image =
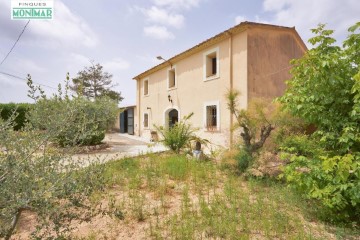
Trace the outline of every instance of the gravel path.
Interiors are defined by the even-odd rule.
[[[124,134],[115,133],[111,133],[106,135],[104,141],[111,146],[109,148],[92,153],[84,154],[77,154],[72,157],[75,160],[84,162],[84,166],[87,166],[90,162],[99,161],[103,163],[109,161],[129,157],[133,157],[150,153],[162,152],[167,150],[162,144],[158,143],[151,143],[141,138],[135,136]]]

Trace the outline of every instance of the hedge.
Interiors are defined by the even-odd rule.
[[[13,103],[1,104],[0,102],[0,116],[3,120],[7,120],[16,110],[17,116],[15,119],[14,130],[19,130],[25,125],[26,121],[26,114],[30,109],[32,106],[32,104],[26,103]]]

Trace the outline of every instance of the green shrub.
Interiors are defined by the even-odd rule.
[[[173,126],[168,128],[160,126],[155,126],[155,127],[160,133],[163,139],[161,140],[165,146],[169,147],[170,149],[176,153],[180,153],[181,150],[187,147],[189,147],[191,141],[194,140],[199,140],[199,138],[195,134],[196,129],[193,128],[190,123],[186,122],[192,117],[193,113],[191,113]]]
[[[8,120],[11,116],[11,115],[15,113],[16,117],[14,121],[14,130],[19,130],[24,127],[25,123],[27,122],[26,117],[27,112],[31,109],[32,104],[24,103],[9,103],[7,104],[0,104],[0,114],[2,119],[4,120]]]
[[[360,155],[356,153],[354,154],[347,154],[343,156],[334,155],[329,151],[325,151],[323,147],[319,144],[316,138],[303,135],[295,135],[287,137],[280,148],[282,151],[281,157],[291,162],[284,167],[284,174],[282,175],[290,185],[304,193],[308,198],[317,199],[327,210],[329,213],[326,220],[358,221],[360,218]]]
[[[302,58],[292,61],[292,77],[287,83],[287,89],[284,95],[279,98],[287,111],[315,127],[311,137],[295,136],[284,141],[282,147],[283,157],[291,161],[285,168],[284,176],[290,184],[300,189],[307,197],[316,199],[333,213],[328,220],[341,220],[359,221],[360,217],[360,109],[360,74],[359,70],[360,58],[359,52],[360,40],[360,22],[358,22],[350,28],[348,38],[341,44],[335,44],[336,40],[332,36],[334,31],[325,29],[325,25],[321,24],[311,31],[316,35],[308,41],[314,46]]]
[[[253,157],[252,156],[248,151],[244,150],[240,150],[238,154],[237,154],[235,158],[237,161],[239,171],[242,173],[246,171],[253,161]]]
[[[291,135],[289,136],[284,138],[282,142],[280,144],[280,150],[288,152],[293,154],[305,156],[309,157],[318,156],[322,154],[323,153],[323,149],[321,147],[320,143],[316,139],[306,135]]]
[[[117,109],[117,104],[113,101],[107,98],[101,98],[95,101],[91,101],[81,97],[71,99],[65,98],[60,98],[44,99],[38,100],[33,109],[29,113],[29,121],[34,128],[48,131],[52,131],[60,125],[65,126],[62,131],[57,133],[53,140],[54,141],[61,146],[88,145],[95,145],[101,143],[105,136],[105,132],[112,123],[116,117]],[[56,117],[60,114],[64,114],[67,115],[67,122],[62,122]]]
[[[103,175],[104,165],[97,165],[97,161],[93,159],[88,162],[75,160],[71,155],[72,150],[64,151],[57,151],[51,148],[51,140],[69,126],[68,112],[76,111],[70,108],[66,108],[67,111],[61,112],[56,117],[56,121],[61,124],[56,125],[49,131],[35,131],[27,123],[20,133],[13,130],[14,116],[5,121],[0,118],[0,184],[1,188],[0,201],[0,239],[11,239],[20,219],[29,211],[36,215],[36,221],[31,222],[34,226],[32,234],[33,239],[70,239],[69,232],[72,228],[75,220],[85,221],[87,217],[97,213],[97,205],[88,205],[87,199],[93,192],[101,191],[105,183]],[[95,119],[86,119],[87,125]],[[73,124],[83,125],[80,121]],[[43,120],[48,120],[46,115]],[[75,125],[70,126],[77,129]]]

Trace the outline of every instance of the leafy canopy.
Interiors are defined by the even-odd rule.
[[[307,52],[304,57],[292,61],[293,67],[291,71],[293,77],[287,83],[287,89],[285,93],[279,100],[284,104],[286,109],[296,116],[300,117],[308,123],[314,124],[319,130],[315,133],[321,136],[321,141],[326,144],[328,148],[339,151],[342,153],[352,150],[360,151],[360,129],[358,123],[360,119],[360,85],[359,81],[360,45],[360,34],[356,34],[355,31],[360,28],[360,22],[349,29],[350,35],[344,42],[343,47],[333,45],[337,41],[331,37],[333,30],[325,30],[325,25],[321,24],[316,28],[311,31],[317,35],[308,41],[315,46],[317,46]]]
[[[317,35],[308,41],[315,46],[300,59],[292,61],[293,66],[292,73],[293,77],[288,82],[288,87],[285,94],[278,100],[284,104],[286,110],[299,117],[305,121],[316,126],[315,132],[310,136],[290,136],[283,144],[282,149],[284,153],[283,157],[291,161],[285,169],[285,177],[288,182],[301,190],[310,198],[317,199],[334,214],[330,216],[331,220],[338,218],[342,219],[359,221],[360,217],[360,71],[359,67],[360,61],[360,21],[353,26],[349,28],[349,35],[341,47],[334,45],[335,39],[331,37],[334,31],[325,29],[325,25],[321,24],[311,31]]]
[[[90,99],[97,99],[103,96],[107,96],[116,101],[119,102],[123,100],[123,97],[121,96],[121,92],[117,92],[111,89],[117,85],[112,83],[112,79],[113,75],[105,71],[103,71],[103,67],[99,63],[95,64],[91,62],[92,66],[86,67],[82,70],[78,72],[78,76],[72,79],[73,85],[69,87],[75,92],[84,96]]]
[[[36,104],[33,106],[33,110],[28,115],[28,119],[33,127],[40,130],[46,130],[51,131],[61,123],[63,126],[62,131],[54,134],[51,140],[61,146],[90,145],[95,145],[101,143],[105,135],[105,131],[114,124],[118,110],[117,103],[113,100],[107,97],[102,97],[98,99],[91,101],[80,95],[76,97],[69,96],[68,92],[69,86],[69,77],[67,74],[67,79],[65,82],[65,87],[63,91],[59,86],[58,93],[51,98],[50,99],[45,96],[40,96],[40,98],[30,93],[29,94],[32,98],[36,100]],[[37,89],[32,84],[30,75],[28,78],[30,89]],[[59,119],[57,116],[65,116]]]

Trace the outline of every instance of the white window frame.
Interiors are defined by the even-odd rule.
[[[203,112],[203,122],[204,130],[207,131],[208,131],[207,124],[207,107],[210,106],[214,106],[215,104],[216,108],[217,117],[216,126],[216,131],[219,132],[220,130],[220,119],[221,115],[220,108],[220,101],[216,100],[217,101],[209,101],[204,103]]]
[[[172,68],[168,68],[167,71],[167,88],[168,90],[172,90],[177,88],[177,76],[176,65],[173,65]],[[174,71],[175,77],[175,86],[171,87],[170,86],[170,71]]]
[[[145,129],[149,129],[150,123],[149,113],[148,112],[144,112],[146,113],[143,113],[143,128]],[[147,115],[148,119],[147,117],[148,121],[148,126],[145,126],[145,115]]]
[[[143,96],[149,96],[149,78],[145,78],[144,80],[143,78]],[[145,94],[145,83],[146,81],[148,86],[147,88],[148,92],[147,90],[147,94]]]
[[[216,79],[220,77],[220,66],[219,51],[219,47],[218,47],[211,49],[203,53],[203,81],[208,81]],[[216,55],[216,64],[217,70],[216,74],[211,76],[207,77],[207,59],[209,55],[213,54],[214,52]]]

